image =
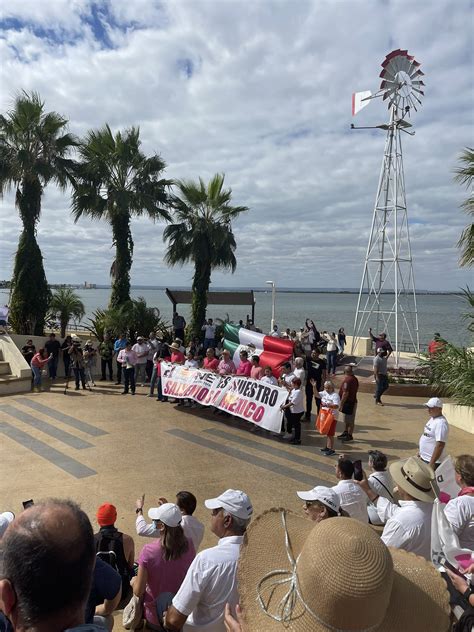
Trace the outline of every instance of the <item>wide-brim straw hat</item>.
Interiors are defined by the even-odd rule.
[[[179,343],[175,342],[173,342],[170,346],[169,344],[169,348],[177,350],[180,350],[180,346]]]
[[[388,548],[370,526],[350,518],[336,517],[315,523],[288,510],[277,508],[263,513],[248,527],[241,550],[238,571],[239,594],[244,620],[243,632],[279,632],[283,629],[295,632],[417,632],[423,630],[434,632],[446,632],[449,628],[449,594],[444,581],[432,565],[423,558],[399,549]]]
[[[416,499],[427,502],[434,502],[435,497],[435,493],[432,486],[435,476],[434,470],[427,464],[417,457],[411,457],[407,459],[390,463],[389,470],[395,484]]]

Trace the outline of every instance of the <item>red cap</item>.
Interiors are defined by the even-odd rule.
[[[117,511],[115,506],[109,503],[104,503],[98,508],[97,513],[97,521],[100,526],[109,526],[114,524],[117,518]]]

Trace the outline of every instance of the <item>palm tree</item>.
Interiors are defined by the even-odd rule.
[[[42,335],[50,296],[43,265],[43,258],[36,239],[36,229],[41,213],[41,203],[44,187],[52,181],[63,190],[72,179],[73,161],[67,158],[69,152],[77,143],[76,138],[64,132],[68,121],[56,112],[45,113],[43,102],[38,94],[22,92],[15,100],[12,110],[5,115],[0,115],[0,194],[14,187],[16,204],[23,226],[15,258],[10,299],[10,318],[15,331],[31,335]]]
[[[249,209],[244,206],[230,206],[232,190],[223,188],[225,174],[216,174],[207,185],[200,178],[198,183],[191,181],[177,181],[178,195],[172,195],[171,202],[174,209],[176,222],[166,227],[163,234],[163,239],[169,242],[165,260],[169,265],[184,264],[193,261],[195,268],[192,287],[192,313],[191,336],[200,336],[202,325],[205,319],[207,306],[207,293],[210,283],[212,270],[219,269],[235,271],[237,263],[235,256],[236,243],[230,222],[241,213]]]
[[[66,329],[68,324],[71,319],[80,320],[85,314],[85,309],[84,305],[76,293],[71,288],[59,288],[53,294],[50,302],[49,309],[51,315],[54,319],[58,318],[60,323],[60,334],[63,339],[66,334]]]
[[[474,195],[473,191],[474,179],[474,149],[470,148],[466,148],[463,152],[460,157],[461,166],[456,169],[456,180],[467,187],[470,191],[470,195],[461,206],[469,216],[474,216]],[[464,229],[458,242],[458,246],[461,250],[460,265],[471,267],[474,263],[474,223],[471,223]]]
[[[140,149],[139,129],[133,127],[114,136],[109,126],[105,125],[102,129],[90,131],[79,148],[81,162],[78,167],[76,187],[73,194],[72,209],[73,216],[76,223],[83,215],[95,220],[105,220],[111,225],[113,243],[116,251],[112,277],[111,307],[118,307],[130,300],[130,272],[133,254],[133,242],[130,226],[131,217],[146,215],[154,220],[161,219],[169,220],[170,216],[166,208],[168,201],[167,188],[173,182],[159,178],[166,165],[158,154],[147,158]]]

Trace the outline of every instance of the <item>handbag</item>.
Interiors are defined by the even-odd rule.
[[[329,433],[334,422],[334,416],[332,410],[321,407],[318,415],[316,421],[316,428],[322,435],[326,435]]]
[[[123,611],[122,623],[124,628],[128,630],[134,630],[138,628],[142,623],[143,611],[143,607],[140,598],[133,594],[129,602],[125,607]]]

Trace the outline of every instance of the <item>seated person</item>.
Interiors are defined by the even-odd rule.
[[[391,502],[396,502],[393,491],[394,485],[392,478],[389,471],[387,471],[387,456],[378,450],[370,450],[368,463],[369,467],[372,471],[368,478],[368,482],[371,489],[380,496],[387,499]],[[384,524],[378,514],[376,507],[368,501],[367,511],[370,523],[374,525],[380,525]]]
[[[122,589],[122,579],[118,572],[110,565],[98,558],[96,558],[92,581],[92,585],[85,611],[85,623],[93,623],[111,631],[114,624],[113,613],[118,607],[121,599]]]
[[[336,476],[339,480],[338,484],[332,488],[339,496],[341,508],[345,510],[350,517],[365,523],[368,523],[367,506],[367,498],[357,482],[352,480],[354,472],[354,464],[348,459],[340,458],[336,464]]]

